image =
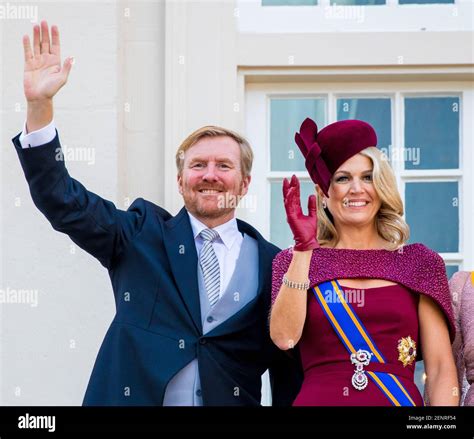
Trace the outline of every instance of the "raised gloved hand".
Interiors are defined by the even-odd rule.
[[[317,240],[317,218],[316,195],[311,195],[308,199],[308,215],[304,215],[301,208],[300,197],[300,184],[297,177],[293,175],[289,183],[286,177],[283,182],[283,198],[287,217],[287,221],[293,233],[295,242],[294,251],[305,251],[314,249],[320,246]]]

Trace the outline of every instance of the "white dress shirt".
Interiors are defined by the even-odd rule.
[[[219,238],[212,242],[212,245],[219,263],[220,273],[220,284],[219,299],[225,291],[234,272],[236,266],[236,262],[239,256],[241,247],[243,240],[243,234],[238,230],[236,218],[231,218],[233,219],[212,229],[219,233]],[[203,238],[199,235],[202,230],[208,227],[197,219],[188,211],[198,256],[203,245]]]
[[[39,130],[33,131],[27,134],[26,125],[26,121],[25,121],[23,129],[19,139],[22,148],[27,148],[39,146],[46,144],[53,140],[56,134],[56,128],[53,119],[49,124]]]

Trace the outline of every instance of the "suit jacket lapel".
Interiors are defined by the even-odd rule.
[[[197,273],[197,269],[198,259],[192,229],[186,209],[183,207],[179,213],[165,223],[165,229],[163,238],[173,275],[181,296],[199,334],[202,334],[201,312],[200,307]]]

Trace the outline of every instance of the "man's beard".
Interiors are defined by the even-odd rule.
[[[206,203],[198,200],[199,195],[191,199],[186,200],[186,197],[183,196],[186,208],[192,213],[196,214],[202,218],[214,219],[227,216],[234,211],[236,207],[234,201],[234,205],[229,206],[229,200],[242,197],[243,185],[241,181],[239,190],[236,194],[232,194],[228,191],[219,193],[216,197],[216,203],[214,207],[206,207]],[[219,188],[219,190],[223,190],[225,188]]]
[[[198,213],[200,217],[205,218],[214,219],[226,216],[234,210],[234,208],[228,207],[219,207],[211,209],[207,208],[205,208],[197,203],[194,205],[196,213]]]

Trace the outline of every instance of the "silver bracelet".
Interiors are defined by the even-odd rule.
[[[283,277],[283,284],[288,287],[294,289],[302,290],[304,291],[308,290],[310,286],[310,282],[309,280],[303,283],[299,282],[295,282],[287,279],[286,274]]]

